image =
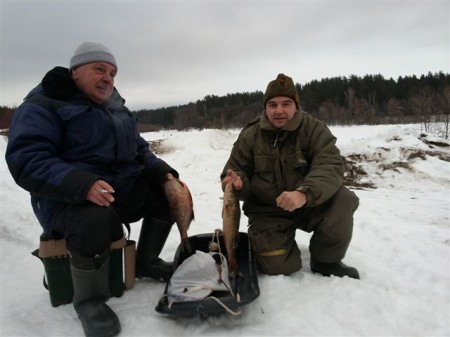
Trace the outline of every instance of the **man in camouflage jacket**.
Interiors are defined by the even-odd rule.
[[[353,215],[359,204],[358,197],[343,185],[344,163],[336,144],[336,139],[325,124],[309,115],[301,110],[299,96],[292,79],[280,73],[277,78],[268,84],[264,97],[264,110],[261,116],[244,127],[233,147],[229,158],[221,175],[222,185],[232,182],[238,192],[240,200],[244,200],[243,209],[249,220],[249,236],[256,254],[258,270],[267,274],[283,274],[288,275],[297,271],[302,267],[300,251],[295,240],[295,233],[297,229],[313,233],[310,240],[311,270],[326,276],[334,275],[339,277],[348,276],[359,280],[359,274],[357,270],[342,263],[344,257],[352,237]]]

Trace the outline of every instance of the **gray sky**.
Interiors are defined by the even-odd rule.
[[[426,74],[439,71],[450,72],[450,1],[311,1],[186,1],[1,1],[1,40],[0,105],[17,106],[28,92],[40,81],[47,71],[56,66],[67,66],[76,47],[84,41],[100,42],[112,50],[118,63],[116,86],[131,110],[183,104],[212,95],[261,90],[282,71],[301,84],[328,77],[373,74],[382,74],[385,78]]]

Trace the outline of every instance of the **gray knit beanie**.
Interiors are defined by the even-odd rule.
[[[76,49],[74,54],[70,61],[69,71],[73,69],[78,66],[93,62],[105,62],[109,63],[113,65],[117,68],[116,60],[114,56],[109,49],[101,44],[93,42],[84,42]]]

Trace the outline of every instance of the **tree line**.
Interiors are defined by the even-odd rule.
[[[395,80],[391,78],[387,79],[380,75],[373,75],[325,78],[320,80],[314,80],[303,85],[295,84],[300,95],[300,102],[303,110],[331,125],[414,123],[420,122],[425,124],[438,120],[446,122],[445,138],[448,138],[448,131],[450,108],[450,74],[442,72],[430,73],[419,76],[402,76]],[[139,122],[140,131],[153,131],[161,128],[183,130],[191,128],[241,128],[248,122],[260,115],[263,109],[263,91],[232,93],[224,96],[208,95],[202,99],[182,105],[133,111]],[[12,108],[0,107],[0,130],[8,127],[13,112]]]
[[[411,123],[437,119],[447,120],[450,112],[450,75],[442,72],[434,73],[429,72],[427,75],[398,77],[397,81],[391,78],[387,79],[380,75],[373,75],[325,78],[320,80],[314,80],[303,85],[295,84],[300,95],[300,102],[303,110],[331,125],[398,123]],[[134,112],[142,129],[160,128],[181,130],[191,128],[240,128],[247,122],[260,115],[263,109],[263,91],[228,94],[224,96],[209,95],[197,101],[182,105],[152,109],[139,110]]]

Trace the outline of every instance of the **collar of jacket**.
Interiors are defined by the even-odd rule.
[[[107,109],[119,109],[125,106],[125,100],[119,93],[115,86],[112,94],[110,98],[105,102],[101,105],[103,106]]]
[[[263,112],[260,121],[260,128],[264,130],[277,131],[292,131],[296,130],[299,126],[302,120],[302,112],[299,108],[294,116],[283,128],[279,129],[274,128],[273,126],[268,119],[265,110]]]
[[[47,72],[42,81],[40,86],[32,90],[27,97],[28,98],[35,93],[43,90],[48,97],[59,100],[80,104],[89,104],[98,105],[91,101],[82,93],[78,90],[75,83],[72,78],[68,69],[64,67],[58,66]],[[123,108],[125,101],[114,86],[114,90],[110,98],[99,106],[106,109],[118,109]]]

